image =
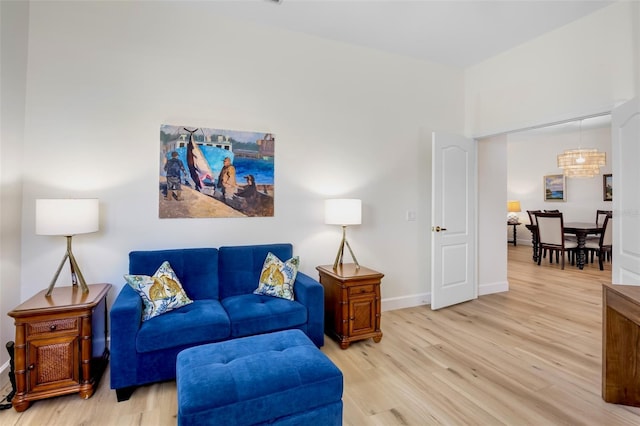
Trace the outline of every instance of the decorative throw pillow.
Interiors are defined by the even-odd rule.
[[[124,275],[126,282],[141,296],[144,306],[142,320],[145,321],[157,316],[193,302],[186,294],[179,280],[168,261],[165,261],[158,269],[153,276],[139,275]]]
[[[273,253],[269,252],[265,260],[261,273],[258,287],[253,294],[258,294],[272,296],[290,300],[294,300],[294,284],[299,265],[299,257],[295,257],[283,262]]]

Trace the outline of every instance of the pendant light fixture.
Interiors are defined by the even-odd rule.
[[[596,149],[580,149],[582,133],[582,120],[580,120],[579,137],[579,149],[565,150],[564,153],[557,156],[557,166],[563,169],[563,174],[567,177],[588,177],[592,178],[600,173],[600,167],[606,165],[606,153],[600,152]]]

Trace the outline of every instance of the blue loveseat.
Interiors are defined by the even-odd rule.
[[[176,355],[185,348],[241,337],[289,329],[301,329],[318,348],[324,344],[324,293],[321,283],[298,271],[294,287],[295,301],[275,297],[252,294],[258,285],[260,275],[265,258],[270,251],[283,261],[292,257],[292,246],[288,244],[261,245],[179,249],[151,251],[134,251],[129,254],[129,275],[152,275],[164,261],[168,261],[180,280],[186,293],[193,303],[142,322],[143,299],[128,285],[123,286],[110,311],[111,327],[111,388],[116,390],[118,401],[128,400],[136,386],[167,380],[176,379]]]

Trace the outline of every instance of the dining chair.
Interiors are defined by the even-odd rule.
[[[603,264],[605,256],[611,257],[612,253],[612,235],[613,233],[612,216],[610,213],[604,217],[603,230],[600,236],[597,244],[592,241],[585,241],[585,248],[593,252],[595,251],[599,258],[599,266],[600,270],[604,270]]]
[[[560,213],[562,212],[558,209],[546,209],[542,211],[545,213]],[[570,234],[565,234],[565,239],[575,241],[577,242],[577,238],[574,235]],[[559,260],[559,251],[549,250],[550,252],[550,256],[553,256],[555,252],[556,260],[556,264]],[[547,256],[546,255],[546,248],[543,253],[543,257]],[[569,257],[570,255],[570,259],[573,263],[572,257],[570,251]]]
[[[561,256],[561,269],[564,269],[565,259],[565,252],[569,253],[570,259],[573,265],[572,255],[577,247],[577,242],[566,239],[564,235],[564,229],[563,214],[559,212],[547,213],[535,213],[537,223],[539,252],[538,261],[538,266],[541,263],[542,251],[547,248],[550,252],[550,263],[553,262],[552,250]]]
[[[535,220],[535,214],[537,213],[541,213],[544,211],[540,210],[527,210],[527,213],[529,217],[530,223],[532,225],[537,225],[536,221]]]
[[[530,219],[532,224],[534,224],[535,216],[536,213],[560,213],[560,210],[536,210],[528,211]],[[549,255],[551,256],[555,255],[557,263],[559,260],[559,253],[553,249],[549,250]],[[569,234],[565,235],[565,239],[573,240],[577,241],[576,237],[572,235]],[[542,252],[542,257],[545,258],[547,253],[546,247]],[[537,246],[533,249],[537,251]],[[534,217],[532,220],[532,213]],[[535,222],[535,223],[537,227],[537,222]]]
[[[535,218],[535,214],[543,212],[542,210],[526,210],[529,217],[531,228],[527,228],[532,232],[532,241],[533,259],[536,263],[538,259],[538,254],[537,231],[537,223]],[[546,256],[546,249],[543,254]]]
[[[558,263],[559,257],[558,258],[559,253],[557,251],[553,250],[549,250],[549,261],[551,261],[554,254],[556,255],[556,263]],[[542,213],[560,213],[560,210],[536,210],[537,212]],[[547,257],[547,250],[546,248],[542,250],[542,257]],[[570,236],[565,234],[565,238],[573,238]]]
[[[594,261],[594,256],[600,251],[598,249],[601,237],[601,235],[595,235],[593,236],[587,236],[585,242],[585,248],[587,244],[586,243],[590,243],[588,251],[590,254],[590,262],[593,263]],[[598,209],[596,212],[596,223],[598,227],[603,227],[604,222],[607,216],[613,215],[611,210],[602,210]]]
[[[612,211],[610,210],[599,210],[599,208],[596,212],[596,223],[599,227],[603,225],[605,220],[608,215],[612,215]]]

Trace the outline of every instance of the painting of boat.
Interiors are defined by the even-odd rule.
[[[207,218],[230,217],[272,217],[274,213],[274,176],[275,136],[271,133],[248,131],[239,131],[164,124],[160,128],[159,218]],[[168,184],[166,165],[172,157],[179,159],[183,166],[180,176],[180,197],[176,197],[170,187],[175,184]],[[227,168],[224,160],[228,159]]]

